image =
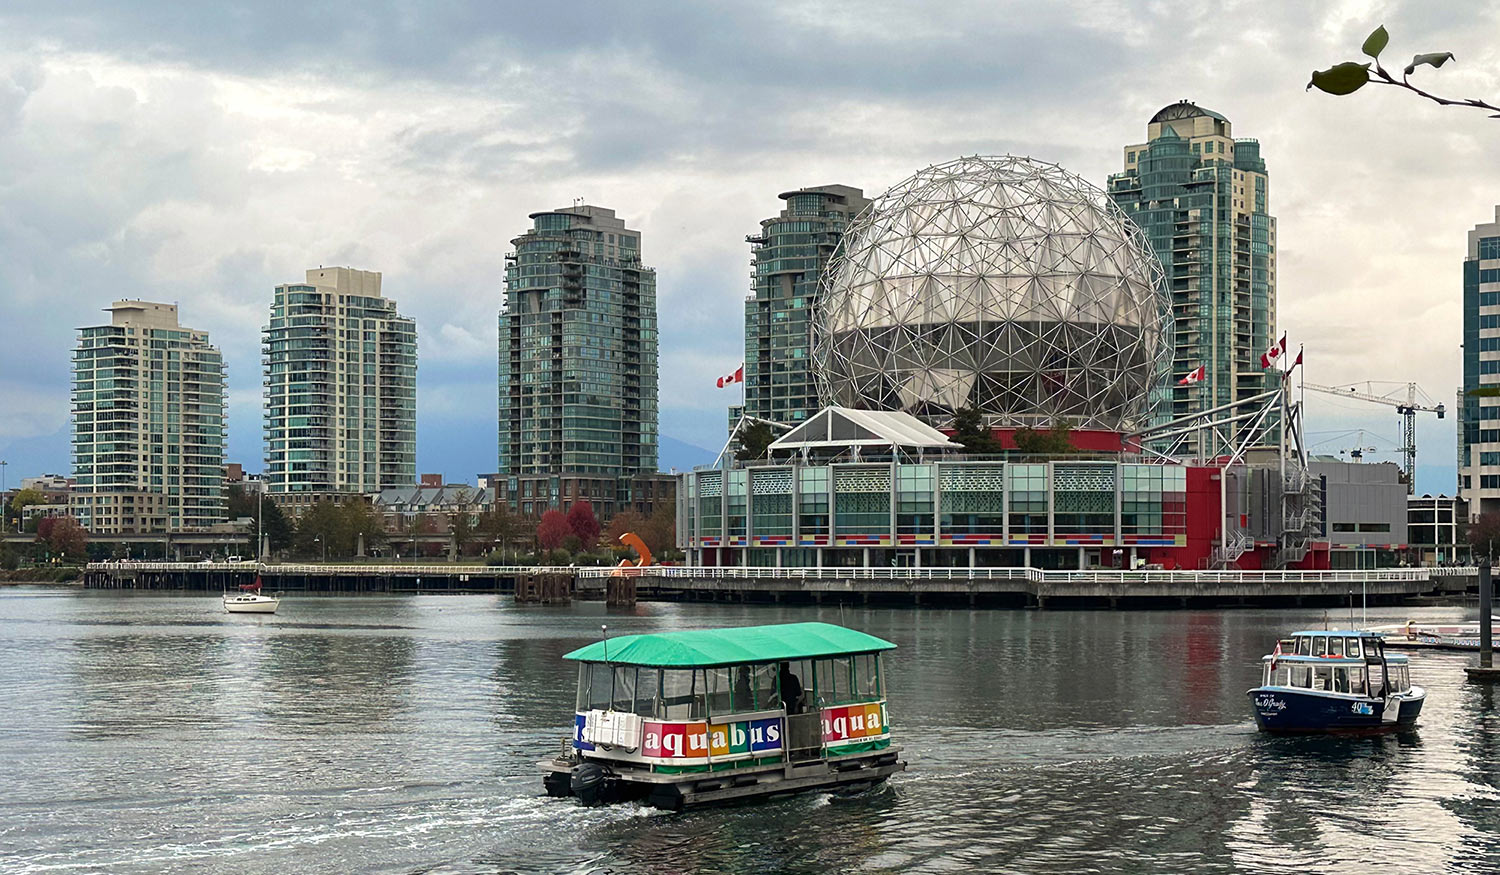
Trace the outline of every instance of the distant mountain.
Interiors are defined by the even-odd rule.
[[[686,471],[698,466],[712,465],[718,454],[718,450],[711,450],[681,441],[664,434],[659,436],[659,470],[668,471],[674,468],[679,471]]]

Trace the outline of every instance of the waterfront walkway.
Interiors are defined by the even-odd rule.
[[[1377,604],[1464,593],[1477,582],[1474,568],[1422,568],[1316,571],[1059,571],[1030,568],[778,568],[657,566],[635,569],[602,567],[427,565],[92,562],[83,576],[86,587],[108,588],[223,590],[261,578],[267,590],[322,592],[515,592],[518,580],[541,575],[569,575],[576,598],[603,598],[607,579],[625,574],[633,579],[639,599],[778,602],[782,601],[986,605],[1019,607],[1156,606],[1284,604],[1345,604],[1351,597]]]

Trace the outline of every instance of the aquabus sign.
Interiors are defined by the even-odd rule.
[[[857,741],[886,734],[886,730],[882,704],[878,703],[870,703],[822,709],[822,728],[824,744],[830,746]]]
[[[647,721],[643,724],[641,755],[653,758],[702,758],[708,756],[729,756],[737,754],[757,754],[778,751],[783,747],[779,717],[724,724],[709,724],[705,722],[676,723]]]

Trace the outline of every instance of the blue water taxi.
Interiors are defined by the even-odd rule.
[[[896,645],[861,632],[821,622],[644,634],[602,640],[564,655],[580,664],[572,735],[558,756],[539,763],[548,795],[575,797],[587,806],[635,799],[669,810],[812,790],[853,791],[872,787],[906,766],[891,741],[881,657]]]
[[[1260,730],[1275,733],[1371,733],[1412,728],[1425,701],[1426,690],[1410,683],[1408,657],[1386,653],[1382,636],[1372,631],[1322,630],[1295,632],[1291,638],[1279,641],[1274,652],[1264,657],[1262,685],[1248,691]]]

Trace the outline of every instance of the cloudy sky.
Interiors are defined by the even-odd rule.
[[[706,378],[739,365],[749,252],[743,237],[780,206],[777,191],[838,182],[879,192],[923,166],[969,153],[1018,153],[1056,162],[1102,185],[1158,107],[1185,97],[1229,116],[1237,135],[1261,140],[1279,229],[1279,321],[1307,351],[1309,380],[1413,380],[1450,407],[1459,378],[1461,265],[1467,228],[1493,218],[1500,195],[1500,122],[1474,110],[1440,109],[1389,87],[1338,98],[1303,91],[1311,69],[1354,58],[1366,32],[1385,22],[1396,64],[1418,51],[1452,50],[1457,64],[1419,75],[1441,93],[1500,99],[1500,7],[1494,3],[1222,2],[1002,2],[518,3],[447,0],[239,0],[217,3],[9,0],[0,6],[0,453],[15,478],[68,467],[68,369],[75,328],[99,322],[109,300],[128,296],[180,303],[184,324],[209,330],[229,362],[232,460],[260,469],[260,340],[272,288],[322,264],[383,271],[385,292],[420,323],[419,468],[462,480],[495,467],[494,337],[504,255],[532,212],[584,200],[613,208],[643,235],[644,257],[660,271],[662,432],[666,438],[717,450],[729,397]],[[1387,409],[1309,396],[1311,437],[1319,450],[1394,446],[1398,418]],[[1421,490],[1453,491],[1452,416],[1421,424]]]

